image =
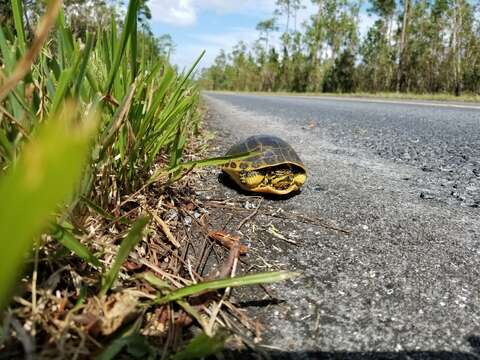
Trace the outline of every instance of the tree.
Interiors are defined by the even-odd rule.
[[[2,27],[13,28],[13,15],[10,0],[0,0],[0,24],[2,24]]]
[[[158,47],[158,49],[159,53],[168,59],[170,58],[171,54],[175,52],[176,45],[175,44],[170,34],[164,34],[159,37],[156,40]]]
[[[256,27],[256,30],[260,32],[260,39],[264,41],[265,41],[265,51],[268,52],[269,48],[269,37],[271,32],[278,31],[278,27],[276,24],[276,19],[277,18],[273,17],[272,18],[259,22]]]
[[[267,21],[259,23],[257,27],[261,36],[253,47],[234,50],[230,55],[224,70],[225,81],[222,87],[230,89],[260,89],[268,91],[282,90],[291,91],[325,91],[346,92],[360,90],[372,92],[384,91],[415,92],[447,92],[459,95],[464,92],[480,93],[480,0],[368,0],[368,14],[377,17],[361,40],[359,33],[359,16],[361,9],[359,0],[310,0],[314,6],[314,12],[302,27],[296,31],[290,28],[290,21],[295,18],[296,5],[301,6],[302,1],[276,0],[276,14],[284,16],[286,27],[276,47],[271,40],[272,24]]]
[[[405,51],[407,44],[407,34],[411,8],[410,3],[411,0],[403,0],[403,18],[401,28],[401,32],[400,39],[398,43],[398,63],[396,83],[396,91],[400,93],[402,77],[406,59],[405,56]]]
[[[301,0],[276,0],[276,4],[277,8],[275,12],[276,15],[284,15],[286,18],[286,23],[285,32],[288,33],[289,31],[289,26],[290,20],[292,16],[292,11],[293,11],[295,19],[295,23],[296,21],[296,15],[298,10],[302,7]],[[296,23],[295,26],[296,28]]]
[[[344,93],[355,92],[355,70],[354,55],[348,50],[344,50],[341,54],[336,60],[334,65],[329,72],[326,77],[324,85],[324,92],[340,92]]]

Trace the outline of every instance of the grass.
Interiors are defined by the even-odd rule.
[[[425,94],[407,93],[386,92],[370,93],[366,92],[344,93],[314,93],[310,92],[300,93],[285,92],[281,91],[273,92],[249,92],[247,91],[243,93],[249,93],[263,95],[275,95],[298,96],[304,96],[335,97],[357,98],[380,99],[403,100],[442,101],[473,103],[480,102],[480,95],[476,94],[464,94],[460,96],[456,96],[446,93]],[[234,93],[238,91],[219,91],[217,92]]]
[[[190,79],[203,54],[192,62],[192,67],[181,74],[157,53],[149,41],[137,41],[147,35],[137,30],[138,0],[130,0],[124,21],[120,26],[112,19],[110,28],[86,34],[83,41],[74,37],[65,20],[60,0],[49,0],[44,16],[39,19],[34,38],[29,39],[22,16],[24,12],[21,0],[12,0],[15,30],[0,27],[0,196],[0,239],[9,239],[0,243],[0,305],[3,312],[3,328],[0,349],[11,357],[36,354],[40,357],[87,358],[97,355],[103,359],[115,358],[122,353],[137,358],[175,353],[174,358],[179,359],[205,356],[221,349],[227,337],[221,328],[233,328],[227,317],[234,307],[224,295],[219,300],[217,291],[226,288],[285,280],[297,275],[287,272],[235,276],[235,266],[227,262],[224,266],[232,276],[224,279],[209,279],[193,270],[190,261],[202,261],[189,256],[190,242],[175,240],[192,202],[189,181],[185,179],[195,167],[221,165],[232,158],[200,159],[198,133],[201,120],[198,85]],[[212,295],[199,304],[189,304],[190,298],[206,293]],[[228,312],[218,317],[222,304],[227,304]],[[205,332],[192,331],[192,322]],[[155,345],[147,335],[153,333],[157,339]],[[174,209],[176,221],[170,220]]]

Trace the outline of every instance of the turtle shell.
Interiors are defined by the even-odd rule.
[[[251,152],[257,152],[261,153],[247,159],[230,161],[224,168],[236,171],[248,171],[286,164],[293,164],[306,171],[304,165],[295,151],[287,142],[277,137],[269,135],[254,135],[232,146],[226,154],[227,156]]]

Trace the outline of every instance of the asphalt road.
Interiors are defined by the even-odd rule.
[[[266,200],[265,206],[311,219],[322,219],[337,227],[351,230],[350,235],[298,222],[279,221],[272,223],[281,233],[297,242],[297,247],[264,233],[261,241],[252,240],[249,246],[259,248],[263,260],[304,274],[300,279],[274,286],[274,291],[286,301],[258,313],[267,325],[265,343],[278,354],[307,358],[350,359],[437,359],[480,359],[480,109],[470,105],[450,106],[444,103],[387,102],[278,96],[261,96],[205,93],[204,97],[209,108],[210,125],[220,133],[219,153],[226,151],[234,142],[252,134],[272,134],[287,140],[297,151],[309,170],[309,178],[301,193],[283,201]],[[235,191],[219,183],[217,190],[229,196]],[[256,220],[259,226],[268,219],[259,213]]]

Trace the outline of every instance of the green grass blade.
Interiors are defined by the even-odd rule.
[[[153,359],[156,357],[150,356],[153,351],[145,337],[138,335],[133,335],[129,336],[121,337],[114,340],[100,355],[95,358],[97,360],[115,360],[123,349],[127,347],[127,353],[130,359]]]
[[[228,334],[224,331],[220,331],[212,337],[207,336],[205,333],[201,333],[193,338],[186,347],[186,348],[179,352],[175,354],[170,358],[173,360],[180,360],[201,359],[206,358],[219,352],[223,350],[225,342],[228,338]]]
[[[127,43],[130,36],[134,27],[137,15],[138,0],[130,0],[122,32],[119,47],[116,49],[113,64],[108,77],[106,89],[107,93],[110,93],[117,73],[120,67],[120,62],[124,55]]]
[[[26,39],[23,18],[23,9],[22,0],[11,0],[11,3],[14,20],[14,24],[17,36],[19,46],[23,54],[26,48]]]
[[[88,248],[78,241],[72,233],[66,229],[59,225],[54,225],[52,236],[55,240],[59,241],[63,246],[70,250],[78,256],[92,265],[101,268],[101,264],[99,260],[92,254]]]
[[[196,294],[208,291],[230,287],[235,287],[259,284],[282,281],[299,276],[299,273],[281,271],[277,272],[260,273],[256,274],[223,279],[204,282],[181,288],[171,293],[157,299],[154,303],[162,304],[177,300]]]
[[[131,82],[134,82],[137,75],[137,21],[137,17],[135,16],[134,20],[133,29],[130,38],[130,52],[131,72]]]
[[[201,314],[192,306],[187,302],[183,300],[177,300],[176,303],[180,306],[181,306],[184,311],[197,321],[200,326],[202,327],[203,331],[208,331],[208,324],[207,320],[203,318]]]
[[[85,47],[82,54],[82,59],[80,65],[78,74],[76,78],[75,85],[74,93],[77,98],[79,95],[83,80],[85,76],[85,74],[87,70],[88,63],[93,46],[93,35],[89,33],[87,35],[87,39]]]
[[[192,73],[195,69],[205,54],[207,50],[203,50],[194,62],[188,71],[186,75],[184,75],[183,79],[180,85],[178,86],[181,88],[183,86],[187,79],[189,79]]]
[[[6,135],[2,129],[0,129],[0,155],[2,156],[9,162],[13,161],[15,155],[15,151],[14,147],[10,142]]]
[[[25,254],[31,247],[34,237],[39,235],[51,219],[53,213],[57,208],[58,204],[70,198],[79,180],[88,154],[90,139],[95,128],[93,119],[82,122],[82,126],[73,126],[76,108],[68,105],[62,113],[52,118],[41,127],[31,141],[24,149],[23,155],[16,166],[11,168],[0,182],[0,198],[2,202],[0,209],[0,263],[0,308],[5,306],[10,292],[16,280],[16,275],[21,269]]]
[[[137,278],[145,280],[147,282],[154,287],[159,290],[163,290],[170,289],[170,285],[165,281],[159,278],[153,274],[149,272],[145,272],[138,275],[137,274]]]
[[[128,347],[131,346],[135,348],[139,348],[146,350],[141,354],[140,358],[145,359],[150,359],[147,354],[152,351],[145,338],[139,335],[138,334],[140,328],[143,320],[143,316],[139,316],[136,321],[129,325],[119,333],[116,337],[95,359],[98,360],[109,360],[118,359],[117,355],[122,351],[124,347]]]
[[[177,167],[180,161],[184,146],[186,141],[185,130],[182,122],[180,121],[178,125],[174,143],[170,152],[171,156],[170,163],[170,168],[174,168]]]
[[[2,60],[5,65],[5,70],[3,70],[4,72],[9,73],[12,71],[15,65],[15,56],[14,49],[7,43],[7,39],[0,25],[0,51],[2,56]]]
[[[68,87],[75,73],[73,69],[68,69],[62,72],[58,83],[55,90],[55,94],[52,103],[51,107],[51,111],[54,112],[58,109],[65,97],[68,90]]]
[[[149,220],[145,217],[141,217],[134,223],[126,238],[123,240],[117,255],[111,268],[104,276],[102,279],[102,284],[100,292],[100,296],[105,295],[112,286],[117,277],[121,267],[123,263],[127,258],[129,254],[132,250],[138,243],[141,240],[143,231],[147,224]]]
[[[197,167],[216,166],[223,165],[233,160],[240,160],[247,159],[251,157],[256,156],[260,154],[259,152],[248,152],[244,153],[227,156],[224,156],[192,161],[181,163],[175,167],[169,170],[170,173],[176,172],[176,171],[184,169],[188,169],[194,166]]]
[[[99,158],[102,159],[110,146],[118,139],[117,133],[127,119],[127,115],[130,109],[134,96],[136,89],[136,83],[133,83],[130,87],[121,105],[119,106],[112,119],[111,124],[102,141],[101,141],[99,153]]]
[[[86,74],[88,82],[92,89],[93,93],[99,93],[100,91],[100,87],[96,78],[92,72],[92,71],[89,66],[86,71]]]
[[[106,32],[100,30],[102,29],[99,29],[97,33],[98,33],[97,46],[98,51],[102,57],[104,66],[106,67],[107,73],[110,73],[111,69],[111,65],[113,56],[111,54],[109,43],[108,38],[109,40],[108,33]],[[112,31],[109,32],[112,33]]]
[[[102,208],[94,203],[94,202],[83,196],[82,195],[81,199],[87,206],[96,212],[104,218],[110,221],[115,221],[115,217],[113,216]]]

